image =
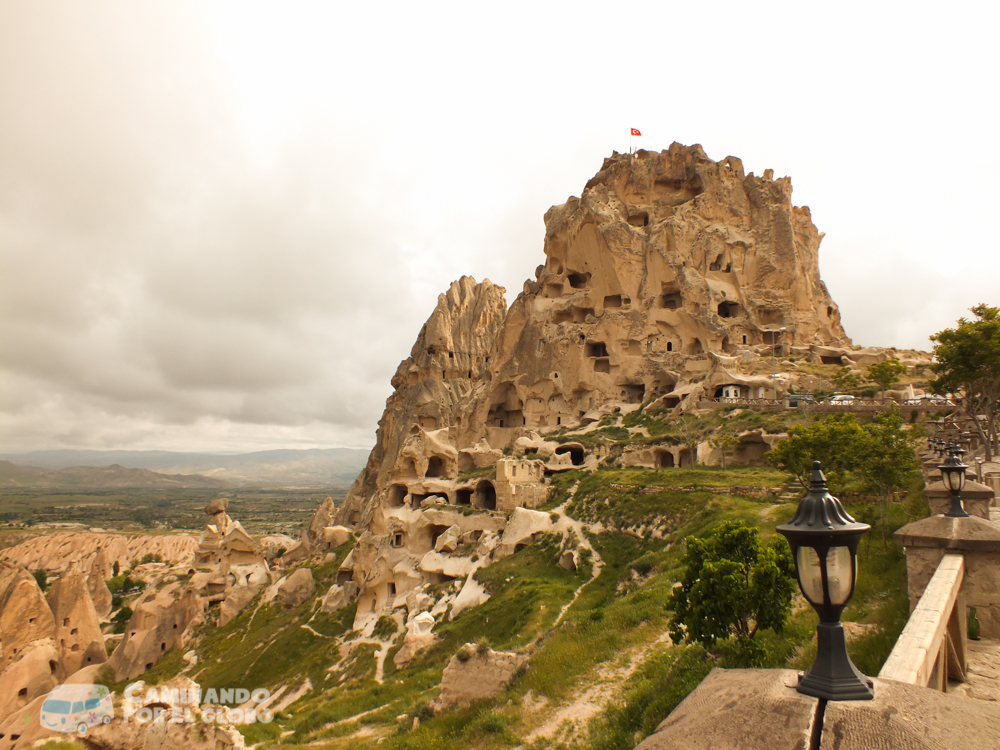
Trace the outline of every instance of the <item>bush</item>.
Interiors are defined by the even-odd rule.
[[[43,592],[46,591],[47,585],[47,572],[43,569],[34,570],[32,574],[35,579],[39,587]]]
[[[373,637],[380,640],[385,640],[395,636],[398,631],[398,626],[396,622],[392,617],[386,616],[381,616],[378,621],[373,631]]]
[[[464,647],[456,653],[456,656],[460,662],[464,663],[469,661],[471,657],[471,654],[467,648]]]

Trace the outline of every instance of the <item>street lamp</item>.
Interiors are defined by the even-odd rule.
[[[872,528],[867,524],[856,522],[845,510],[838,499],[830,495],[818,461],[814,461],[809,490],[789,523],[777,527],[776,531],[787,538],[795,561],[796,575],[802,593],[818,614],[820,622],[817,626],[817,655],[814,663],[799,679],[797,692],[827,700],[868,700],[874,697],[873,683],[854,666],[847,653],[844,630],[840,621],[841,613],[853,594],[857,576],[857,549],[860,538]]]
[[[776,374],[775,351],[775,331],[786,331],[785,326],[777,329],[771,329],[772,337],[772,384],[773,400],[777,402],[776,389]]]
[[[957,448],[952,448],[948,456],[938,468],[941,473],[943,483],[949,491],[951,496],[951,506],[945,517],[970,517],[965,510],[961,497],[961,492],[965,483],[967,466],[961,459]]]

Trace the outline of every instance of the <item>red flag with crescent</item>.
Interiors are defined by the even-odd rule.
[[[641,132],[637,129],[633,128],[631,128],[631,136],[641,136]]]

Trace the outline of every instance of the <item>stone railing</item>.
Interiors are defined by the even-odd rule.
[[[966,640],[965,603],[961,591],[965,570],[965,560],[962,555],[946,554],[942,559],[881,671],[878,677],[945,691],[949,679],[964,682],[966,669]]]
[[[792,409],[814,413],[840,413],[845,412],[872,413],[884,411],[890,408],[897,408],[903,415],[908,415],[912,412],[937,412],[945,410],[953,410],[958,407],[923,404],[900,404],[890,401],[871,400],[858,398],[851,402],[823,403],[800,400],[797,407],[790,407],[788,397],[775,400],[767,398],[746,399],[740,398],[702,398],[697,403],[697,408],[705,410],[720,410],[730,407],[736,406],[764,411],[777,411]]]

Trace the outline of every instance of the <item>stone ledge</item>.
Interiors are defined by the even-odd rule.
[[[905,547],[927,547],[971,551],[1000,552],[1000,527],[979,517],[952,518],[944,516],[933,516],[907,525],[895,532],[894,538],[897,543]]]

